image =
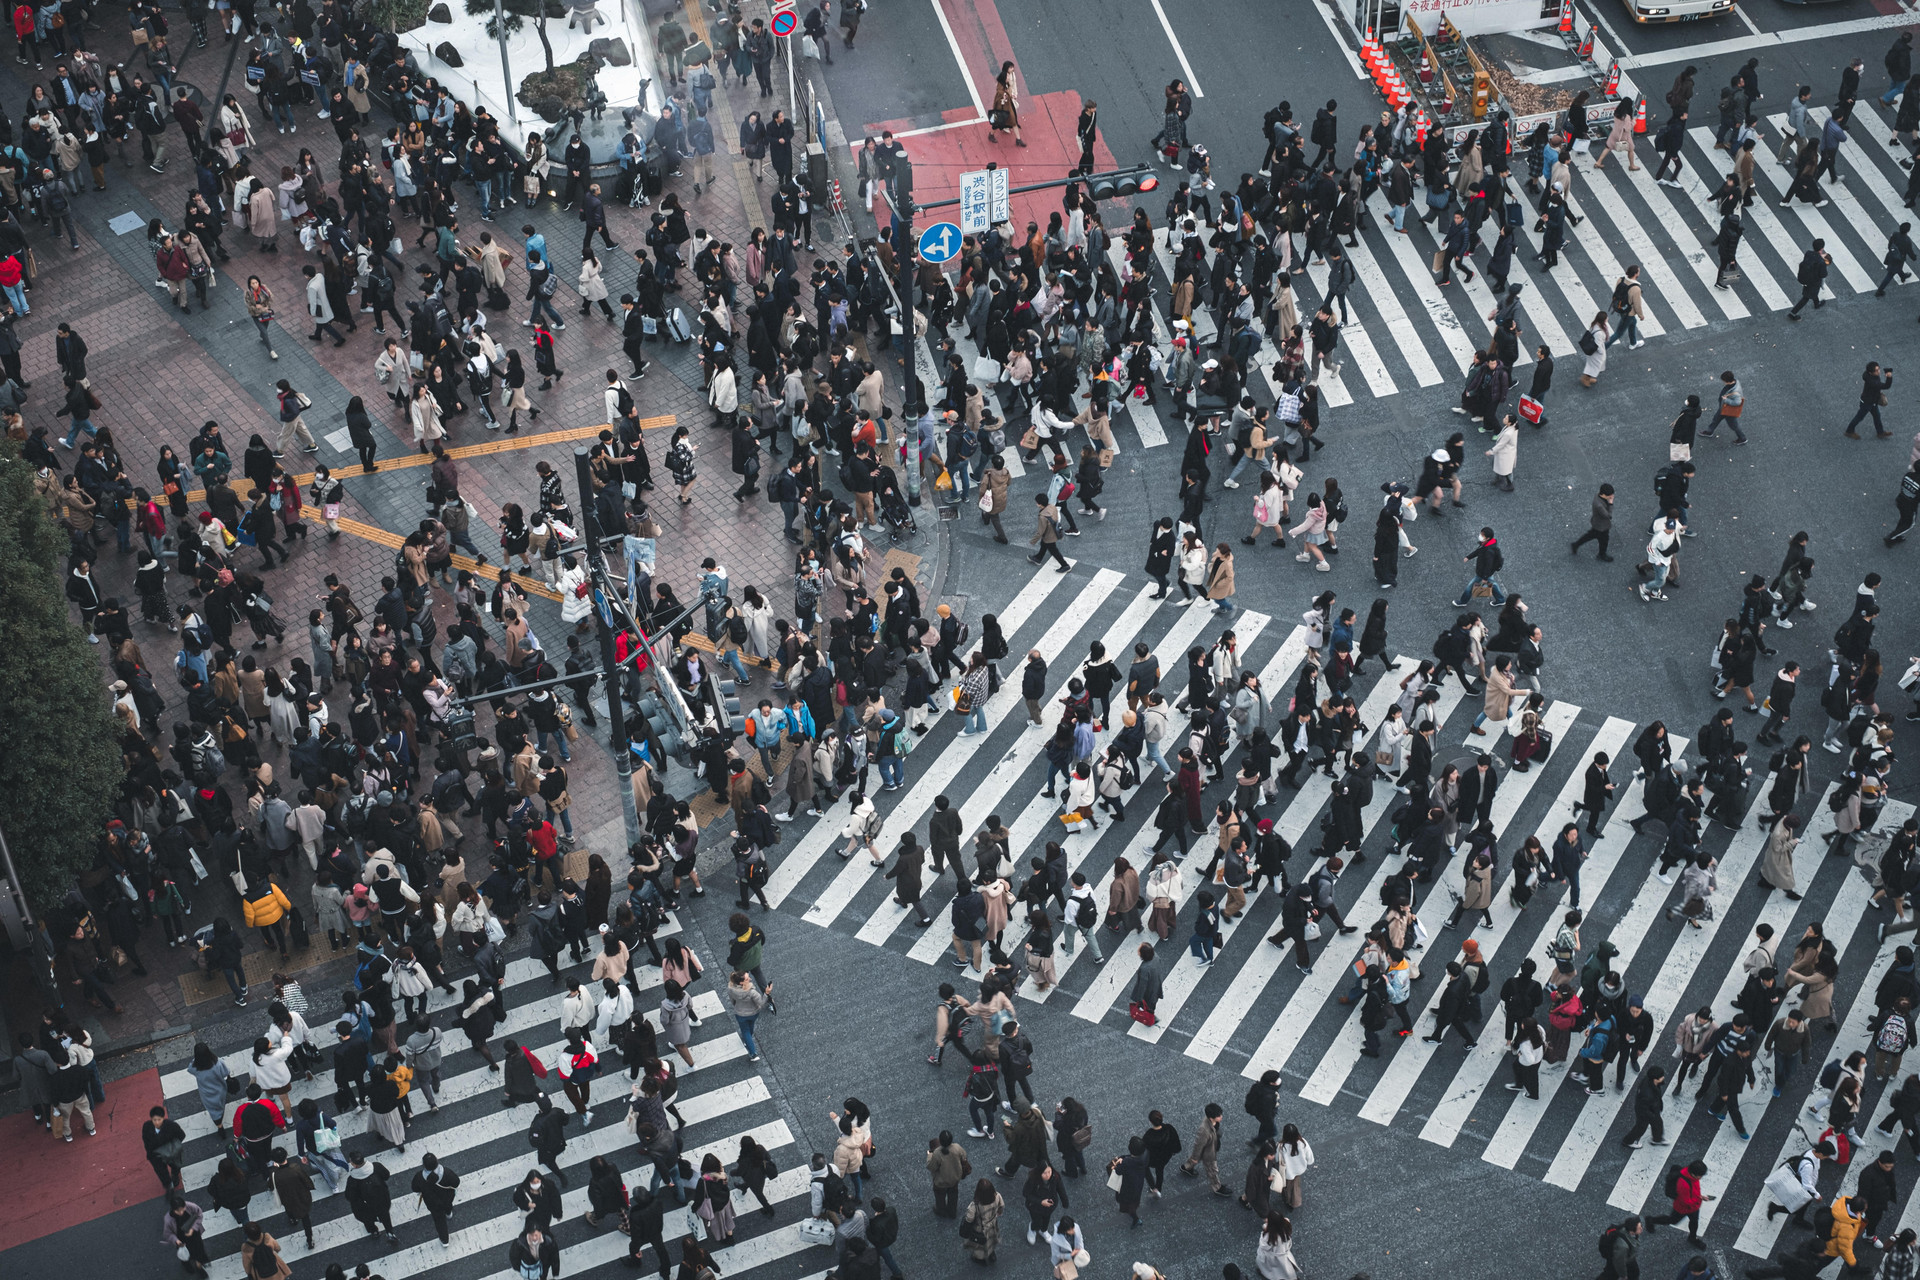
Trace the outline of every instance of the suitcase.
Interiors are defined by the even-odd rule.
[[[666,323],[669,335],[675,343],[685,343],[691,340],[691,332],[683,310],[676,306],[668,315]]]
[[[309,931],[303,916],[297,906],[288,911],[288,923],[291,942],[295,948],[305,950],[310,944]]]
[[[642,192],[647,198],[659,197],[663,188],[663,181],[658,161],[649,161],[642,165]]]

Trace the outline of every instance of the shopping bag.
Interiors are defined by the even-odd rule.
[[[1529,423],[1538,425],[1543,415],[1543,407],[1542,403],[1530,395],[1523,394],[1518,401],[1518,414],[1521,419]]]

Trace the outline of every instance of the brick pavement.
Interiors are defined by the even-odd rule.
[[[381,343],[364,322],[343,347],[306,342],[303,327],[275,326],[279,360],[270,361],[247,320],[239,292],[247,274],[258,274],[275,293],[281,316],[301,321],[306,255],[283,226],[279,254],[260,254],[236,228],[225,239],[233,261],[217,267],[210,308],[180,315],[157,285],[144,233],[114,234],[107,221],[127,211],[175,225],[193,180],[176,135],[167,174],[110,164],[107,193],[87,191],[74,202],[81,251],[30,230],[38,263],[30,317],[21,323],[23,375],[34,383],[26,422],[63,436],[52,329],[64,319],[90,344],[89,375],[103,403],[95,424],[110,429],[132,480],[157,491],[156,459],[162,443],[181,451],[205,419],[221,422],[236,465],[252,432],[275,439],[274,380],[285,377],[315,401],[306,418],[323,445],[318,456],[348,480],[347,527],[365,535],[291,542],[291,563],[270,575],[289,638],[261,655],[277,665],[308,653],[299,628],[327,573],[337,573],[367,603],[393,565],[391,545],[425,513],[419,471],[391,464],[366,477],[352,454],[326,440],[342,427],[345,402],[358,393],[385,434],[379,453],[391,463],[411,456],[410,431],[383,394],[371,366]],[[719,554],[737,587],[757,583],[777,606],[790,604],[791,563],[776,505],[732,500],[724,437],[712,432],[692,348],[652,349],[650,376],[632,386],[643,416],[693,423],[704,466],[692,505],[658,504],[660,578],[690,597],[702,556]],[[533,463],[545,457],[571,481],[572,440],[603,419],[601,370],[624,367],[615,327],[565,311],[571,324],[556,336],[558,362],[568,375],[549,393],[529,392],[544,414],[516,440],[484,433],[473,413],[448,422],[450,445],[476,445],[461,462],[462,490],[480,513],[472,534],[490,553],[500,504],[534,498]],[[123,973],[114,990],[127,1015],[87,1020],[104,1044],[129,1043],[180,1028],[195,986],[189,950],[168,951],[155,940],[146,948],[148,978]],[[570,768],[579,846],[623,859],[620,808],[610,757],[583,736]],[[692,199],[690,177],[671,181],[698,226],[736,244],[767,221],[763,190],[743,184],[744,166],[721,163],[711,189]],[[485,225],[470,202],[462,205],[462,243],[489,229],[518,256],[520,224],[530,221],[545,234],[569,303],[579,264],[579,224],[549,202],[533,213],[517,205]],[[310,145],[329,172],[338,150],[331,129],[302,109],[299,134],[271,134],[250,107],[257,133],[256,170],[271,174]],[[610,230],[624,249],[602,255],[610,291],[615,297],[631,284],[647,213],[609,203]],[[220,45],[183,52],[179,78],[218,98],[234,65]],[[141,626],[138,636],[163,696],[172,698],[170,637]],[[489,318],[504,348],[517,346],[525,278],[508,279],[515,309]],[[109,589],[131,599],[131,562],[103,550],[99,570]],[[535,624],[550,650],[563,651],[564,630],[552,603],[535,603]],[[736,137],[729,93],[750,97],[751,89],[716,92],[716,132],[725,147]],[[229,888],[217,882],[201,886],[202,909],[238,911]],[[107,61],[127,56],[129,45],[115,23],[93,45]],[[898,551],[873,567],[875,582],[897,563],[928,577],[932,566]],[[0,91],[25,97],[27,86],[14,64],[0,62]],[[400,229],[409,268],[431,256],[410,246],[418,224]],[[12,983],[8,1014],[18,1020],[23,983]],[[933,520],[924,520],[917,552],[931,552]],[[303,869],[288,890],[297,904],[306,898]],[[453,619],[441,592],[441,628]],[[650,444],[658,462],[665,443],[655,434]],[[268,762],[285,764],[268,743]]]

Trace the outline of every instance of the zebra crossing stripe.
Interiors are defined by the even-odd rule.
[[[1392,255],[1459,369],[1463,373],[1471,366],[1476,349],[1475,343],[1467,335],[1458,315],[1442,296],[1431,274],[1405,236],[1395,233],[1385,236]],[[1368,203],[1377,219],[1390,220],[1390,210],[1383,194],[1376,192]]]
[[[1715,1128],[1705,1158],[1710,1166],[1702,1179],[1703,1190],[1717,1198],[1702,1205],[1701,1229],[1706,1231],[1717,1208],[1726,1202],[1726,1187],[1747,1145],[1728,1123]],[[1860,925],[1873,889],[1849,867],[1843,884],[1826,911],[1822,924],[1837,950],[1843,953]],[[1865,986],[1860,988],[1834,1042],[1836,1046],[1849,1045],[1868,1046],[1867,1021],[1874,1011],[1870,992],[1878,979],[1870,975]],[[1769,1091],[1754,1090],[1752,1105],[1742,1109],[1751,1116],[1749,1130],[1761,1123],[1772,1100]],[[1882,971],[1890,964],[1893,947],[1883,946],[1871,971]],[[1896,825],[1904,818],[1894,817]]]
[[[1899,175],[1903,169],[1910,168],[1914,160],[1903,144],[1883,134],[1881,122],[1874,120],[1871,127],[1849,133],[1849,137],[1864,149],[1886,159],[1894,174]],[[1875,164],[1862,162],[1853,167],[1868,174],[1867,184],[1891,217],[1895,226],[1900,222],[1912,220],[1912,212],[1905,204],[1905,197],[1895,191]]]
[[[1609,1129],[1620,1099],[1613,1094],[1585,1099],[1569,1135],[1551,1164],[1557,1185],[1576,1185]],[[1663,1029],[1667,1008],[1676,1001],[1717,933],[1720,915],[1699,931],[1682,926],[1682,938],[1674,943],[1644,1005]],[[1556,1096],[1548,1090],[1538,1102],[1517,1094],[1482,1156],[1487,1162],[1513,1169]],[[1657,909],[1663,906],[1670,889],[1649,876],[1628,912],[1607,936],[1621,951],[1611,968],[1626,973]],[[1762,833],[1742,829],[1719,862],[1728,886],[1739,884],[1766,840]],[[1684,953],[1684,963],[1667,973],[1674,953]],[[1552,925],[1542,929],[1541,946],[1552,940]],[[1755,805],[1766,803],[1764,785]],[[1555,1085],[1573,1079],[1569,1070]],[[1589,1148],[1584,1153],[1574,1148],[1581,1141]],[[1747,816],[1757,818],[1758,810]]]
[[[961,806],[963,829],[972,833],[989,817],[1011,786],[1045,747],[1045,737],[1022,726],[1020,742]],[[1125,656],[1132,642],[1156,608],[1149,591],[1142,590],[1103,638],[1109,656]],[[1017,854],[1052,820],[1058,803],[1037,794],[1017,818],[1008,847]],[[1181,654],[1214,615],[1203,601],[1182,609],[1175,608],[1175,621],[1163,637],[1158,652],[1176,644]],[[888,937],[906,916],[906,909],[896,905],[890,896],[879,904],[860,933],[863,938]],[[947,949],[948,931],[932,926],[911,945],[908,956],[925,964],[934,964]],[[1085,848],[1093,842],[1074,840],[1069,848]],[[923,898],[922,903],[932,915],[938,908]],[[938,893],[943,882],[936,880],[931,891]],[[1077,615],[1085,620],[1092,610]]]
[[[1672,202],[1643,167],[1627,171],[1628,180],[1654,211],[1658,220],[1687,229],[1685,241],[1676,236],[1674,245],[1727,319],[1746,319],[1751,313],[1733,290],[1712,287],[1717,274],[1717,257],[1711,255],[1697,242],[1684,209],[1676,210]],[[1682,199],[1697,211],[1704,211],[1697,185],[1684,188]],[[1761,279],[1770,282],[1761,272],[1755,279],[1756,287]],[[1679,213],[1678,223],[1669,222],[1670,216]],[[1709,227],[1717,232],[1717,218]]]
[[[1644,1148],[1630,1153],[1608,1196],[1608,1203],[1616,1206],[1629,1205],[1636,1212],[1654,1192],[1665,1164],[1662,1149]],[[1800,883],[1810,882],[1818,871],[1825,851],[1813,836],[1832,828],[1833,820],[1823,795],[1805,837],[1795,852],[1795,877]],[[1797,904],[1782,894],[1769,894],[1756,922],[1748,926],[1751,931],[1761,922],[1771,925],[1777,938],[1785,939],[1784,931],[1795,916]],[[1670,1095],[1664,1120],[1675,1133],[1683,1131],[1698,1103],[1691,1089],[1685,1095]],[[1701,1002],[1716,1009],[1728,1008],[1743,986],[1747,974],[1737,965],[1729,970],[1713,998]],[[1690,983],[1676,974],[1674,996],[1676,1000]]]
[[[1395,293],[1390,281],[1374,257],[1364,237],[1356,237],[1359,241],[1358,247],[1348,247],[1345,252],[1354,265],[1361,294],[1373,305],[1418,385],[1423,387],[1439,384],[1442,378]],[[1383,235],[1394,235],[1390,221],[1382,221],[1379,226]],[[1317,286],[1327,273],[1323,266],[1315,277]]]
[[[1842,213],[1870,252],[1877,252],[1890,232],[1876,222],[1870,210],[1852,188],[1852,184],[1859,183],[1872,193],[1894,218],[1894,224],[1911,219],[1911,214],[1892,190],[1873,161],[1862,153],[1851,160],[1845,181],[1828,189],[1835,208]],[[1818,108],[1808,112],[1809,124],[1818,119],[1823,125],[1830,112],[1828,108]],[[1880,126],[1878,120],[1870,120],[1866,132],[1873,135]],[[1872,276],[1874,287],[1878,285],[1878,276]],[[1894,283],[1901,283],[1896,275]]]
[[[1706,323],[1705,318],[1689,297],[1661,254],[1641,227],[1639,220],[1610,180],[1592,175],[1588,185],[1594,202],[1605,214],[1622,240],[1635,255],[1643,273],[1643,282],[1649,278],[1684,328],[1700,328]],[[1650,325],[1643,323],[1641,329],[1650,336],[1655,332]],[[1654,291],[1643,287],[1643,298]],[[1613,167],[1617,173],[1621,166],[1617,163]]]
[[[1681,1005],[1686,986],[1697,973],[1726,915],[1718,911],[1699,930],[1683,925],[1662,959],[1653,982],[1642,995],[1643,1007],[1661,1033],[1688,1012]],[[1626,1096],[1623,1092],[1609,1092],[1600,1096],[1587,1096],[1574,1125],[1548,1169],[1547,1182],[1572,1189],[1585,1176]],[[1621,974],[1627,973],[1654,920],[1664,909],[1671,890],[1650,875],[1630,907],[1607,936],[1621,948],[1611,967]],[[1757,825],[1767,803],[1765,781],[1743,820],[1742,826],[1719,859],[1717,876],[1732,892],[1744,885],[1768,838]],[[1541,1110],[1529,1103],[1529,1111]]]
[[[483,1067],[444,1079],[436,1094],[442,1108],[491,1092],[499,1087],[500,1077]],[[734,1035],[696,1042],[690,1046],[696,1060],[693,1066],[680,1065],[681,1076],[745,1055],[745,1047]],[[221,1157],[217,1155],[183,1167],[183,1179],[190,1185],[202,1185],[213,1176]],[[333,1092],[325,1083],[330,1077],[317,1076],[311,1090],[301,1087],[308,1082],[296,1081],[293,1088],[295,1104],[309,1096],[328,1106]],[[704,991],[694,996],[693,1010],[702,1019],[721,1017],[724,1008],[716,992]],[[351,1141],[366,1131],[366,1112],[355,1113],[359,1129],[342,1119],[340,1126],[343,1142]],[[554,1059],[565,1046],[564,1039],[537,1046],[527,1046],[545,1060]],[[526,1020],[526,1026],[558,1019],[555,1009],[535,1010],[537,1016]],[[495,1037],[514,1038],[521,1033],[506,1025],[495,1029]],[[193,1103],[182,1098],[179,1110]],[[210,1125],[201,1133],[211,1135]]]
[[[1798,216],[1812,237],[1824,239],[1826,251],[1833,261],[1833,266],[1856,292],[1870,292],[1875,283],[1834,230],[1826,215],[1814,205],[1795,199],[1786,207]],[[1785,199],[1789,183],[1783,167],[1769,163],[1757,163],[1755,167],[1762,180],[1756,184],[1764,193],[1759,199]],[[1843,202],[1832,199],[1829,188],[1823,185],[1820,192],[1834,207]],[[1871,246],[1876,230],[1869,219],[1866,233],[1867,243]],[[1857,201],[1847,200],[1848,204],[1858,211]]]
[[[975,753],[953,749],[956,737],[893,809],[883,816],[881,829],[873,844],[876,851],[885,851],[898,836],[921,823],[939,795]],[[1090,616],[1125,578],[1119,572],[1103,569],[1083,588],[1070,609],[1062,612],[1034,647],[1050,664],[1056,661]],[[862,855],[847,858],[840,872],[804,915],[808,923],[829,927],[869,880],[877,864]],[[1025,732],[1009,755],[1001,761],[974,795],[981,798],[999,781],[1000,794],[1044,745],[1044,740]],[[986,715],[989,735],[1023,702],[1018,681],[1005,679],[999,692],[990,698]],[[961,815],[970,830],[986,816],[971,799]],[[1049,696],[1057,698],[1065,689],[1065,680]]]
[[[1250,1059],[1245,1074],[1254,1079],[1270,1067],[1278,1069],[1338,983],[1340,974],[1349,971],[1359,943],[1349,948],[1336,934],[1329,938],[1313,974],[1306,977]],[[1186,1049],[1186,1056],[1210,1063],[1217,1060],[1291,952],[1287,947],[1257,944]],[[1400,793],[1386,777],[1376,780],[1374,797],[1361,814],[1362,845],[1383,818],[1400,800]],[[1374,900],[1388,872],[1387,855],[1381,857],[1378,866],[1355,901],[1364,903]],[[1443,722],[1463,696],[1457,681],[1443,686],[1436,716]],[[1333,962],[1337,955],[1347,955],[1347,962],[1337,966]],[[1314,870],[1324,864],[1316,858]]]
[[[1854,1046],[1870,1052],[1872,1039],[1868,1024],[1877,1011],[1871,995],[1892,965],[1900,942],[1897,937],[1880,944],[1875,959],[1852,998],[1847,1015],[1833,1043],[1833,1053],[1843,1057]],[[1872,887],[1850,871],[1826,918],[1833,921],[1836,911],[1846,926],[1845,939],[1830,933],[1842,954],[1861,921],[1872,894]],[[1768,1222],[1765,1207],[1768,1199],[1763,1195],[1753,1204],[1735,1246],[1742,1251],[1762,1258],[1769,1255],[1785,1222]],[[1804,1111],[1792,1112],[1795,1122],[1773,1166],[1799,1156],[1810,1145],[1802,1128]],[[1846,1172],[1857,1181],[1857,1170],[1872,1162],[1859,1142]],[[1809,1107],[1829,1091],[1820,1088],[1816,1077],[1804,1098]],[[1890,1081],[1882,1093],[1883,1103],[1895,1093],[1898,1083]],[[1721,1138],[1730,1136],[1724,1128],[1716,1133],[1712,1147],[1721,1147]],[[1881,821],[1891,820],[1896,826],[1905,819],[1884,812]],[[1816,1138],[1824,1124],[1814,1120]],[[1792,1097],[1783,1090],[1791,1107]],[[1702,1229],[1707,1225],[1703,1214]]]
[[[1361,1118],[1390,1125],[1437,1049],[1424,1038],[1404,1037],[1361,1109]],[[1524,774],[1510,774],[1496,796],[1489,820],[1496,837],[1504,833],[1541,773],[1532,769]],[[1478,940],[1483,958],[1490,964],[1518,914],[1501,913]],[[1542,720],[1559,738],[1578,715],[1578,708],[1566,703],[1553,703]],[[1436,981],[1427,1005],[1437,1005],[1444,981]],[[1349,1072],[1359,1057],[1357,1047],[1345,1069]],[[1497,867],[1495,873],[1496,900],[1502,878]],[[1416,1019],[1416,1028],[1425,1020],[1425,1007]],[[1450,947],[1445,953],[1449,960],[1458,949]],[[1442,954],[1437,948],[1431,958],[1439,960]],[[1345,1070],[1335,1084],[1344,1083]]]
[[[460,1172],[460,1201],[470,1204],[487,1195],[516,1188],[537,1161],[529,1150],[489,1166],[467,1171],[458,1159],[460,1154],[524,1132],[521,1105],[481,1115],[479,1119],[427,1134],[422,1126],[425,1114],[417,1114],[409,1143],[431,1152]],[[772,1100],[764,1080],[758,1076],[699,1095],[676,1097],[675,1104],[690,1125],[718,1119],[749,1106]],[[570,1137],[563,1157],[566,1167],[583,1167],[596,1156],[612,1156],[635,1147],[636,1140],[621,1123],[602,1123],[590,1132]],[[313,1256],[364,1239],[365,1227],[351,1215],[314,1224],[315,1245],[310,1249],[291,1239],[282,1243],[301,1256]],[[774,1148],[794,1141],[785,1123],[779,1120],[745,1131],[757,1140]],[[418,1202],[395,1195],[393,1226],[428,1217]],[[249,1218],[267,1219],[279,1210],[275,1195],[270,1190],[254,1196],[249,1206]],[[224,1213],[216,1220],[210,1217],[204,1229],[209,1242],[241,1230],[241,1225]],[[607,1096],[599,1102],[608,1112],[626,1110],[624,1097]],[[369,1159],[391,1160],[398,1152],[369,1153]],[[726,1157],[717,1141],[702,1149]],[[245,1280],[237,1265],[234,1280]],[[325,1197],[324,1183],[315,1189]],[[728,1140],[737,1147],[738,1136]]]
[[[1535,284],[1525,265],[1526,253],[1516,248],[1510,265],[1509,285],[1524,284],[1520,299],[1521,309],[1535,329],[1539,340],[1547,345],[1550,352],[1563,357],[1576,349]],[[1487,273],[1483,270],[1476,273],[1473,279],[1457,286],[1490,333],[1492,329],[1491,318],[1497,314],[1498,306],[1487,282]],[[1528,343],[1521,342],[1513,368],[1517,369],[1534,362]]]
[[[830,817],[816,820],[814,824],[771,873],[766,888],[768,902],[777,909],[838,838],[842,823]],[[1013,637],[1068,575],[1050,571],[1033,575],[1008,606],[997,615],[1003,634]],[[966,758],[965,754],[943,752],[927,776],[945,771],[938,784],[927,794],[925,804],[956,774]],[[987,715],[990,731],[1018,698],[1016,683],[1008,700],[999,702],[990,701]],[[908,794],[908,802],[921,793],[918,786]],[[1003,684],[1002,695],[1010,692]]]
[[[1584,237],[1569,236],[1569,241],[1585,252],[1601,275],[1606,295],[1610,300],[1613,284],[1624,276],[1624,269],[1596,225],[1594,233]],[[1666,331],[1657,314],[1655,290],[1646,287],[1644,280],[1642,303],[1645,314],[1639,325],[1645,337],[1662,337]],[[1568,211],[1578,215],[1584,220],[1592,216],[1585,204],[1585,192],[1606,189],[1606,180],[1595,178],[1590,168],[1584,173],[1590,180],[1577,200],[1569,192]],[[1591,311],[1583,310],[1580,315],[1592,315]],[[1591,294],[1582,294],[1591,303]],[[1595,310],[1606,310],[1604,306],[1595,306]],[[1576,164],[1573,171],[1582,172]]]
[[[1797,273],[1805,248],[1779,221],[1765,195],[1760,195],[1744,211],[1749,230],[1745,240],[1751,246],[1753,229],[1758,229],[1784,265],[1789,278],[1797,280]],[[1712,132],[1704,127],[1689,130],[1689,136],[1705,158],[1707,170],[1717,178],[1724,178],[1731,170],[1731,164],[1722,161],[1723,153],[1715,152]],[[1769,305],[1778,309],[1788,305],[1787,296],[1776,289],[1781,301],[1776,304],[1768,297]],[[1710,209],[1710,193],[1703,188],[1700,192],[1702,209]],[[1830,278],[1823,288],[1823,297],[1837,297]],[[1764,170],[1769,166],[1756,165],[1756,170]]]

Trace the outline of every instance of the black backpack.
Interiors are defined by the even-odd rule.
[[[437,338],[444,339],[449,338],[453,331],[453,319],[444,302],[438,297],[430,297],[423,305],[424,311],[432,327],[432,331]]]
[[[1623,277],[1614,287],[1610,305],[1613,312],[1624,313],[1628,310],[1630,282]]]
[[[1604,1229],[1599,1238],[1597,1247],[1600,1255],[1606,1261],[1611,1262],[1613,1255],[1613,1246],[1615,1241],[1621,1233],[1621,1227],[1617,1225],[1610,1225]]]
[[[1076,924],[1083,929],[1090,928],[1096,923],[1098,916],[1097,909],[1092,897],[1079,899],[1079,905],[1075,919]]]
[[[1663,1194],[1670,1199],[1677,1196],[1679,1188],[1679,1178],[1684,1166],[1676,1164],[1669,1166],[1663,1185]]]

